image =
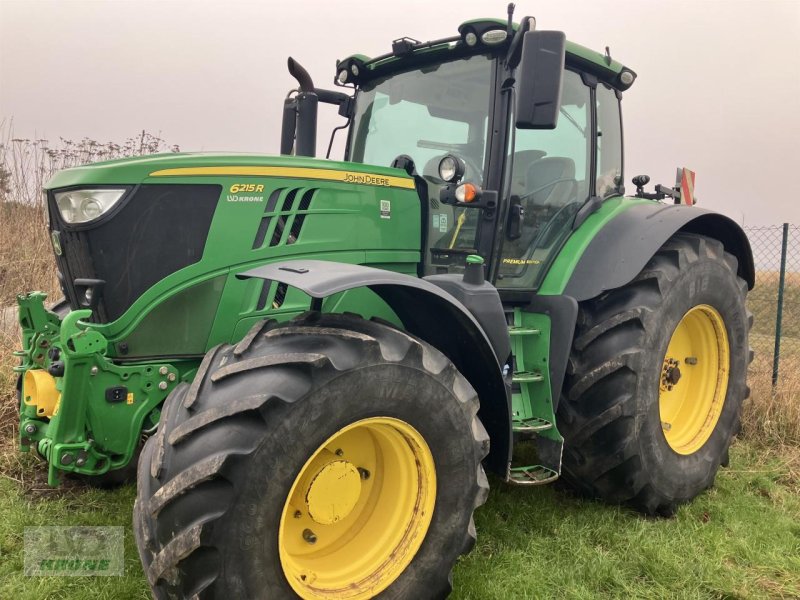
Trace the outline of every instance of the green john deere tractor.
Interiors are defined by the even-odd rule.
[[[391,53],[374,58],[354,55],[337,62],[336,91],[315,87],[307,73],[291,58],[288,66],[300,85],[284,102],[281,156],[183,153],[117,160],[61,171],[47,184],[49,226],[65,300],[47,310],[42,292],[20,296],[20,446],[46,460],[51,485],[66,473],[103,485],[126,479],[139,464],[134,531],[145,571],[156,598],[272,598],[337,599],[442,597],[450,591],[450,568],[475,540],[473,512],[488,496],[486,468],[507,484],[540,485],[561,478],[585,494],[664,516],[712,485],[739,425],[750,355],[745,297],[755,275],[747,237],[732,220],[692,205],[692,173],[684,171],[679,185],[644,192],[647,176],[636,177],[636,195],[624,197],[620,101],[636,74],[610,57],[566,41],[563,32],[535,30],[533,18],[509,19],[465,21],[453,36],[423,44],[408,38],[394,40]],[[333,104],[346,121],[344,162],[315,158],[318,103]]]

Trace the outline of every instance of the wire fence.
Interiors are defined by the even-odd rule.
[[[772,357],[772,382],[774,387],[781,376],[781,360],[800,355],[800,227],[786,223],[775,226],[745,228],[752,247],[756,271],[756,286],[748,296],[748,306],[755,316],[751,336],[751,343],[755,350],[763,355],[767,353]]]

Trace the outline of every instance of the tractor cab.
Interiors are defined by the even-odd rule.
[[[489,263],[488,277],[499,289],[536,290],[568,234],[606,199],[624,194],[620,105],[621,92],[631,86],[636,74],[610,58],[566,41],[562,32],[535,31],[535,21],[528,17],[519,24],[492,19],[467,21],[458,28],[459,35],[423,44],[407,37],[393,42],[393,52],[371,59],[358,54],[337,62],[336,86],[353,90],[347,98],[314,88],[308,78],[305,90],[287,102],[285,124],[304,130],[311,128],[305,108],[311,95],[322,101],[333,99],[348,120],[345,160],[372,165],[401,167],[414,177],[423,206],[424,275],[462,272],[466,256],[479,253]],[[307,148],[286,146],[285,151],[303,152]]]

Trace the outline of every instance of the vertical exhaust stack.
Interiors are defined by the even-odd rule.
[[[319,99],[310,76],[306,70],[296,61],[291,56],[288,60],[288,67],[290,74],[299,82],[299,91],[297,95],[286,99],[284,103],[281,140],[281,154],[291,154],[294,147],[294,155],[314,157],[316,153],[316,138],[318,103]]]

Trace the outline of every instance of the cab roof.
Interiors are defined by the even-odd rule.
[[[492,18],[466,20],[458,26],[458,35],[422,43],[407,37],[392,41],[392,52],[374,58],[358,53],[337,61],[337,85],[358,84],[399,71],[406,70],[429,62],[443,62],[463,57],[502,49],[507,50],[515,33],[519,31],[520,23],[511,23],[512,34],[508,36],[508,23],[502,19]],[[633,83],[625,84],[620,79],[620,73],[627,71],[635,77],[635,73],[606,54],[600,53],[568,40],[566,44],[566,64],[579,68],[596,76],[602,81],[621,91],[628,89]],[[522,21],[527,32],[532,19],[526,16]],[[484,36],[490,32],[488,39],[502,39],[493,43],[484,41]],[[347,80],[343,82],[339,79],[343,70],[347,73]]]

